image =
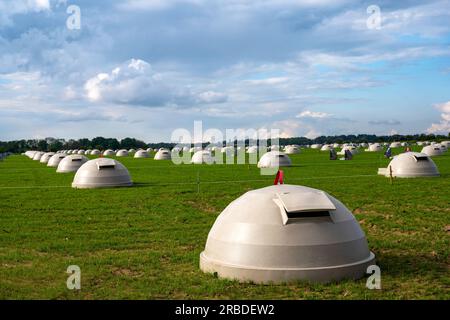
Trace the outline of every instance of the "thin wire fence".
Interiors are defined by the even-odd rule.
[[[155,183],[139,182],[135,184],[139,186],[154,187],[185,185],[197,185],[197,192],[200,192],[201,185],[218,184],[237,184],[264,182],[267,183],[273,183],[273,177],[262,179],[249,179],[227,180],[201,180],[200,171],[197,171],[195,181],[178,182],[161,182]],[[287,177],[286,181],[318,180],[330,180],[356,178],[366,178],[380,176],[377,174],[356,174],[354,175],[348,175],[304,177]],[[71,188],[71,185],[52,185],[46,186],[40,185],[34,186],[0,186],[0,189],[32,189]],[[196,165],[180,165],[172,166],[169,165],[165,166],[152,166],[144,168],[142,167],[127,167],[130,169],[142,169],[165,168],[169,169],[180,168],[192,168]],[[383,158],[382,156],[376,161],[359,161],[356,163],[352,161],[339,161],[339,163],[351,165],[364,164],[366,165],[371,164],[376,164],[381,165]],[[300,162],[299,166],[294,164],[294,167],[309,166],[309,165],[316,166],[329,166],[329,163],[325,162],[321,163],[304,162]],[[5,169],[22,170],[51,169],[48,167],[38,167],[14,169],[10,167]],[[222,169],[229,169],[229,167],[218,165],[214,165],[215,170]]]

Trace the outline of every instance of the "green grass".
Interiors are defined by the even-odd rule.
[[[55,170],[23,156],[11,156],[0,164],[0,299],[279,299],[450,299],[449,260],[449,232],[445,230],[450,224],[450,152],[434,159],[441,173],[440,178],[395,179],[392,186],[387,178],[376,175],[378,167],[387,167],[388,161],[379,153],[362,152],[351,161],[329,161],[327,152],[307,150],[301,154],[291,156],[294,166],[285,169],[285,183],[304,185],[325,190],[343,202],[355,215],[366,233],[371,250],[376,254],[382,277],[382,290],[368,290],[365,285],[366,279],[322,285],[299,283],[276,285],[243,284],[219,279],[210,274],[205,274],[199,270],[199,254],[203,250],[210,227],[227,204],[247,191],[272,184],[274,176],[261,176],[255,165],[175,165],[171,162],[148,159],[118,158],[131,172],[135,186],[130,188],[79,190],[70,187],[74,174],[57,174]],[[66,288],[66,268],[73,264],[79,265],[82,273],[81,290],[72,292]],[[200,193],[197,192],[197,174],[200,178]]]

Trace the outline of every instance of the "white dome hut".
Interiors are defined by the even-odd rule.
[[[88,161],[89,161],[89,159],[83,155],[73,154],[68,156],[67,156],[59,162],[56,172],[61,173],[74,172],[78,170],[82,165]]]
[[[250,154],[258,153],[258,147],[256,146],[250,146],[249,148],[248,146],[247,153]]]
[[[286,146],[285,150],[285,154],[299,154],[300,152],[300,148],[297,146]]]
[[[149,155],[147,151],[143,150],[139,150],[134,154],[134,158],[149,158]]]
[[[196,164],[201,164],[203,163],[210,164],[214,163],[214,160],[212,156],[210,151],[203,150],[199,150],[201,151],[198,151],[192,156],[191,163]]]
[[[58,167],[58,166],[62,159],[69,155],[67,155],[63,153],[58,153],[54,155],[48,160],[47,166],[50,167]]]
[[[111,156],[115,156],[116,153],[112,150],[110,149],[108,149],[103,152],[103,156],[107,156],[105,157]]]
[[[100,155],[101,154],[100,150],[96,149],[93,149],[90,154],[91,155]]]
[[[163,150],[158,150],[154,157],[154,160],[171,160],[171,152],[167,149],[161,149]]]
[[[47,152],[42,155],[40,159],[40,163],[44,163],[47,164],[50,158],[54,155],[56,154],[53,152]]]
[[[379,144],[377,143],[373,143],[375,144],[370,144],[368,149],[367,149],[364,151],[371,152],[379,152],[383,150],[383,147]]]
[[[421,153],[423,153],[429,156],[438,156],[442,155],[443,152],[440,146],[438,145],[428,145],[430,146],[425,146],[421,151]]]
[[[113,159],[103,158],[96,158],[98,159],[91,160],[83,164],[76,173],[71,187],[78,188],[93,188],[116,187],[123,187],[132,185],[131,177],[127,169],[119,162]]]
[[[280,146],[278,145],[271,145],[270,147],[270,151],[280,151]]]
[[[348,146],[344,146],[341,150],[341,151],[336,154],[341,155],[345,155],[345,151],[347,150],[351,152],[352,155],[354,155],[358,153],[359,152],[357,148],[356,147],[351,145],[346,145]]]
[[[44,154],[44,152],[37,151],[39,152],[35,152],[32,159],[36,161],[40,161],[41,158]]]
[[[262,156],[258,162],[257,167],[260,168],[275,168],[282,167],[291,166],[291,161],[289,157],[284,153],[277,151],[271,151],[267,153],[266,153]]]
[[[31,159],[33,159],[34,156],[37,151],[33,151],[29,150],[31,151],[26,151],[25,154],[27,156]]]
[[[378,170],[378,174],[388,177],[391,175],[391,169],[392,171],[392,176],[401,178],[424,177],[430,177],[439,176],[439,171],[432,159],[427,155],[423,153],[411,152],[407,152],[396,156],[392,159],[387,168],[381,168]]]
[[[129,155],[127,150],[125,149],[121,149],[117,151],[116,156],[117,157],[125,157]]]
[[[345,279],[358,279],[365,275],[367,266],[374,264],[375,256],[369,250],[365,235],[351,212],[338,200],[323,191],[302,186],[288,185],[276,185],[247,192],[227,206],[216,220],[209,233],[205,249],[200,256],[200,267],[204,272],[215,273],[221,278],[234,279],[242,282],[275,283],[303,280],[314,282],[327,282]]]
[[[236,153],[235,148],[231,146],[227,146],[222,148],[221,149],[221,153],[225,153],[226,156],[234,156]]]

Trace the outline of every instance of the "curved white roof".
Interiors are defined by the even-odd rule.
[[[131,153],[135,153],[136,151],[136,150],[132,148],[133,149],[129,149],[128,152]]]
[[[56,172],[61,173],[74,172],[78,170],[81,166],[82,165],[88,161],[89,159],[83,155],[73,154],[66,157],[59,162]]]
[[[154,157],[154,160],[171,160],[171,151],[170,151],[167,149],[158,150]]]
[[[214,160],[212,156],[210,151],[202,150],[195,152],[191,159],[191,163],[196,164],[201,164],[203,163],[210,164],[214,163]]]
[[[390,145],[391,148],[397,148],[402,146],[400,142],[392,142]]]
[[[285,151],[286,154],[296,154],[300,153],[300,148],[296,146],[286,146]]]
[[[48,163],[49,159],[54,155],[56,154],[53,152],[47,152],[42,155],[40,159],[40,163],[46,163],[44,164]]]
[[[116,156],[119,157],[124,157],[128,156],[128,151],[125,149],[121,149],[117,151]]]
[[[266,153],[262,156],[258,162],[257,167],[260,168],[275,168],[287,166],[291,166],[291,161],[289,157],[284,153],[277,151],[271,151]]]
[[[67,155],[64,153],[58,153],[54,155],[48,160],[47,166],[50,167],[57,167],[62,159],[66,157]]]
[[[200,256],[200,268],[206,272],[217,273],[219,277],[259,283],[275,283],[299,280],[307,280],[315,282],[325,282],[347,278],[359,278],[365,275],[367,265],[373,264],[375,257],[369,250],[364,233],[350,211],[339,201],[323,191],[302,186],[288,185],[276,185],[248,192],[229,204],[216,220],[209,233],[205,249]]]
[[[250,146],[249,148],[248,146],[247,153],[250,154],[257,153],[258,151],[258,147],[256,146]]]
[[[345,155],[345,151],[347,150],[351,152],[353,156],[354,155],[359,153],[358,149],[355,146],[349,145],[345,146],[341,149],[341,151],[336,154],[343,155]]]
[[[71,187],[78,188],[92,188],[115,187],[131,186],[132,184],[130,175],[127,169],[119,162],[113,159],[105,158],[96,158],[98,159],[91,160],[83,164],[76,173]]]
[[[31,159],[33,159],[34,156],[37,151],[28,150],[30,151],[26,151],[25,154],[27,156]]]
[[[84,155],[85,154],[85,150],[81,149],[82,150],[78,150],[77,154]]]
[[[379,152],[383,150],[383,148],[380,144],[376,143],[369,145],[369,148],[364,151],[373,152]]]
[[[44,154],[44,152],[36,151],[38,152],[35,152],[32,159],[36,161],[40,161],[41,158]]]
[[[422,149],[421,153],[423,153],[429,156],[438,156],[443,154],[441,147],[438,145],[428,145],[430,146],[426,146]]]
[[[324,145],[321,147],[321,151],[328,151],[332,149],[333,149],[331,145]]]
[[[93,155],[97,155],[101,154],[100,150],[96,149],[93,149],[90,154]]]
[[[116,153],[112,150],[110,149],[108,149],[103,152],[103,156],[115,156]]]
[[[231,146],[227,146],[220,149],[221,153],[224,153],[228,156],[234,156],[236,152],[235,148]]]
[[[270,151],[279,151],[280,150],[280,146],[278,145],[271,145],[270,147]]]
[[[394,177],[407,178],[412,177],[439,176],[439,171],[432,159],[427,155],[422,153],[412,152],[408,152],[400,154],[394,157],[390,163],[387,168],[381,168],[378,173],[389,177],[392,168],[392,174]]]
[[[148,158],[149,156],[148,152],[144,150],[139,150],[134,154],[134,158]]]
[[[321,149],[322,145],[323,144],[314,144],[309,148],[314,149]]]

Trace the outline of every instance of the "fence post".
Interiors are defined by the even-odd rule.
[[[201,192],[200,191],[200,173],[201,172],[197,171],[197,193]]]
[[[393,182],[392,168],[393,167],[389,166],[390,174],[390,183],[392,186]]]

